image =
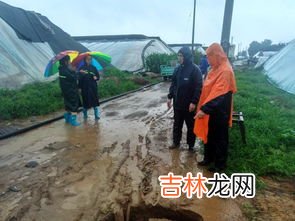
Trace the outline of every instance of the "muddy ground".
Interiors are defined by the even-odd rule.
[[[295,220],[294,182],[275,181],[265,178],[267,185],[266,189],[258,193],[256,198],[249,200],[241,198],[237,199],[204,198],[200,199],[194,198],[190,200],[184,197],[177,199],[161,199],[158,175],[167,175],[169,171],[179,175],[184,175],[188,172],[196,173],[201,171],[207,177],[213,176],[203,168],[197,167],[197,161],[203,157],[199,154],[189,152],[184,141],[180,150],[169,150],[171,135],[173,113],[167,109],[165,104],[168,84],[161,84],[148,89],[102,105],[102,117],[99,122],[95,122],[92,115],[80,127],[74,128],[60,121],[16,137],[0,141],[0,220],[37,220],[71,221],[122,220],[181,220],[188,221],[192,220],[219,221],[266,220]],[[32,169],[24,166],[30,161],[35,161],[39,164]]]

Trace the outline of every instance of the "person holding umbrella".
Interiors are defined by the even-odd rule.
[[[97,82],[99,81],[100,77],[99,73],[97,69],[94,65],[91,64],[92,59],[92,55],[87,55],[84,59],[84,65],[81,66],[79,70],[79,87],[81,90],[82,99],[83,103],[83,113],[84,119],[88,119],[88,112],[87,114],[89,108],[93,108],[94,110],[95,119],[98,120],[100,119],[99,102],[98,92],[97,87]]]
[[[60,86],[64,99],[64,103],[66,112],[64,115],[66,122],[71,124],[73,126],[78,126],[81,124],[77,122],[77,117],[78,109],[80,105],[80,99],[77,81],[78,77],[76,72],[71,64],[69,55],[67,55],[60,59],[59,63],[60,65],[58,69],[59,69],[59,80]]]

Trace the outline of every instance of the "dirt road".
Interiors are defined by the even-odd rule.
[[[74,221],[83,220],[87,221],[106,220],[168,220],[243,221],[244,219],[240,209],[234,200],[217,198],[189,199],[182,197],[178,199],[161,199],[158,175],[167,175],[169,171],[179,175],[184,175],[188,172],[204,172],[205,177],[212,176],[196,166],[199,155],[187,151],[183,142],[181,150],[168,150],[171,138],[172,118],[173,112],[168,112],[165,104],[168,84],[160,84],[148,89],[102,105],[102,117],[99,122],[95,122],[91,114],[89,121],[83,123],[81,127],[73,128],[60,121],[11,139],[0,141],[0,202],[0,220],[35,220]],[[40,164],[33,168],[24,167],[28,162],[34,160]],[[10,186],[13,190],[7,191]]]

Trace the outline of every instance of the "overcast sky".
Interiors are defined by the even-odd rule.
[[[90,35],[142,34],[150,36],[159,36],[168,43],[187,43],[191,42],[191,36],[193,9],[193,0],[90,0],[86,1],[78,0],[3,0],[7,3],[28,10],[32,10],[40,13],[46,16],[54,23],[73,36]],[[276,43],[281,42],[287,42],[295,38],[295,0],[235,0],[232,24],[231,36],[233,36],[234,43],[241,44],[241,48],[245,48],[253,40],[261,41],[267,38],[272,40]],[[196,29],[195,42],[201,43],[207,45],[213,42],[220,42],[222,26],[225,0],[197,0],[196,23]]]

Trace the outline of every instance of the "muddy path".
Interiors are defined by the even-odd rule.
[[[172,112],[167,111],[165,103],[168,84],[160,84],[143,91],[102,105],[102,119],[98,122],[94,122],[91,111],[89,120],[76,128],[71,127],[60,121],[16,137],[0,141],[0,220],[34,220],[75,221],[82,220],[86,221],[107,220],[170,220],[241,221],[246,220],[237,202],[231,199],[207,198],[200,199],[194,198],[190,200],[184,197],[175,200],[161,198],[158,180],[158,175],[167,175],[169,171],[179,175],[184,175],[188,172],[203,172],[206,177],[213,176],[197,166],[197,159],[200,155],[188,151],[186,146],[183,142],[181,150],[168,150],[172,132]],[[24,167],[31,160],[38,162],[37,166],[33,168]]]

